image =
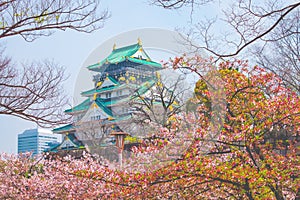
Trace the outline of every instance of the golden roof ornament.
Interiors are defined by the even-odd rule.
[[[103,84],[102,83],[101,81],[97,83],[96,86],[99,87]]]
[[[93,110],[94,109],[97,109],[98,107],[96,103],[94,102],[92,105]]]
[[[113,49],[114,51],[116,48],[116,44],[114,42]]]
[[[138,43],[141,47],[142,43],[142,42],[140,38],[138,38]]]

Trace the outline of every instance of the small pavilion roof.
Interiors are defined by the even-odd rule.
[[[57,152],[63,150],[68,150],[79,149],[83,149],[85,148],[83,143],[81,142],[83,141],[78,140],[74,133],[69,133],[71,134],[66,134],[66,135],[61,143],[51,148],[46,150],[46,152]],[[70,146],[66,146],[66,147],[64,146],[65,142],[69,141],[68,140],[70,141],[72,145]]]

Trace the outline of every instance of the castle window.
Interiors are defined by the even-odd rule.
[[[118,90],[117,92],[117,96],[121,96],[122,94],[122,90]]]
[[[101,118],[101,116],[99,115],[95,116],[92,116],[91,119],[93,121],[102,119]]]
[[[111,98],[111,93],[106,93],[106,98]]]

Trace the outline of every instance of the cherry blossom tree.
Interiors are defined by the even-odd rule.
[[[173,198],[177,199],[186,198],[206,198],[210,199],[217,198],[256,199],[295,199],[299,194],[299,168],[298,164],[299,160],[299,111],[299,97],[292,91],[285,88],[280,78],[258,67],[249,68],[246,62],[238,61],[234,62],[222,62],[218,67],[219,75],[223,81],[226,95],[226,113],[223,126],[217,136],[211,137],[212,133],[210,124],[211,106],[207,101],[211,101],[213,93],[204,85],[209,83],[203,78],[199,82],[205,81],[196,88],[197,97],[199,101],[198,109],[202,113],[197,121],[198,129],[195,134],[195,140],[183,158],[169,165],[154,172],[139,174],[144,180],[139,182],[139,186],[131,190],[126,197],[153,198]],[[199,59],[194,58],[190,59],[180,58],[175,60],[175,66],[188,67],[198,73],[199,67]],[[201,66],[209,65],[206,60]]]
[[[221,103],[225,106],[224,115],[215,115],[214,110],[214,95],[218,95],[220,91],[215,92],[214,81],[209,72],[202,74],[203,68],[215,65],[215,60],[207,60],[196,56],[191,58],[183,57],[177,58],[170,64],[177,68],[188,68],[199,75],[199,80],[195,88],[195,96],[194,103],[198,105],[197,111],[199,115],[187,115],[183,117],[194,126],[189,129],[179,129],[183,135],[187,132],[193,134],[193,142],[180,158],[154,170],[144,171],[135,168],[131,171],[117,166],[109,168],[109,163],[105,163],[85,154],[82,159],[73,159],[69,157],[44,160],[34,160],[22,155],[18,157],[3,155],[0,161],[0,197],[8,199],[34,199],[49,198],[56,199],[73,198],[98,199],[102,198],[119,199],[224,199],[299,199],[299,133],[300,111],[299,96],[293,91],[285,87],[281,79],[276,75],[257,66],[249,67],[247,62],[238,60],[234,62],[221,62],[216,68],[218,73],[213,73],[224,85],[223,91],[225,95],[220,95]],[[147,157],[149,154],[159,152],[164,145],[168,145],[168,139],[164,144],[145,146],[135,150],[134,153]],[[164,133],[171,138],[173,134],[178,134],[175,129],[181,123],[174,123],[174,127],[168,132],[163,129],[156,132]],[[215,116],[222,117],[222,126],[215,128],[212,120]],[[138,166],[132,166],[142,168],[145,163],[140,162]]]

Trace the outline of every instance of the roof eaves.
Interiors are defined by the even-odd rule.
[[[101,108],[105,113],[111,117],[113,116],[113,115],[110,109],[109,109],[104,105],[104,101],[103,103],[98,97],[95,101],[95,102],[99,108]]]
[[[78,147],[83,145],[83,143],[79,140],[77,138],[74,134],[68,134],[67,136],[71,141],[73,143],[77,146],[78,146]]]
[[[105,64],[113,64],[125,61],[127,57],[131,56],[135,53],[140,49],[141,45],[137,44],[132,44],[134,45],[131,45],[119,48],[112,51],[108,57],[97,63],[89,66],[87,68],[90,70],[98,71],[96,70],[100,68]]]
[[[114,83],[114,84],[119,85],[121,84],[117,81],[119,80],[117,80],[113,77],[112,76],[108,76],[108,79]]]
[[[92,89],[87,91],[81,92],[81,95],[86,96],[90,96],[96,93],[100,93],[105,91],[109,91],[122,88],[125,86],[123,85],[118,84],[115,86],[111,86],[98,89]]]
[[[138,63],[144,65],[148,65],[153,67],[162,68],[162,65],[159,63],[153,61],[149,61],[141,59],[136,58],[128,57],[128,60],[132,62]]]
[[[74,124],[67,124],[69,125],[65,125],[57,128],[55,128],[51,130],[55,133],[60,132],[64,132],[73,130],[76,128],[72,125]]]
[[[90,105],[90,101],[88,97],[86,100],[85,100],[81,103],[77,105],[72,108],[68,109],[63,112],[67,113],[72,113],[82,111],[84,111],[88,109]]]

